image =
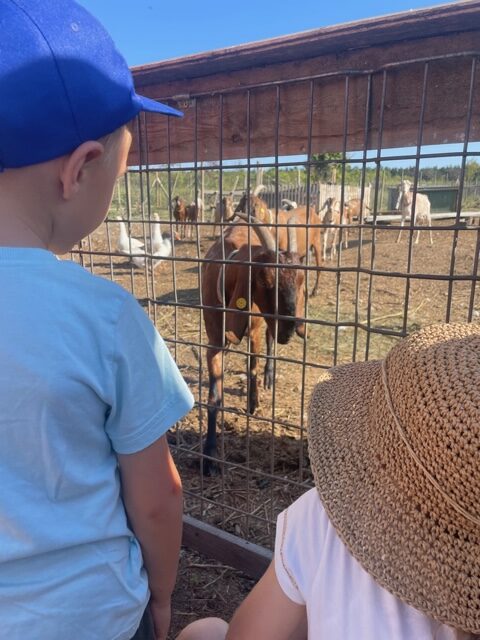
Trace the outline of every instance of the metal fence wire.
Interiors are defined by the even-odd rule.
[[[262,81],[238,88],[207,91],[189,96],[184,123],[169,120],[157,141],[153,119],[144,115],[135,123],[139,162],[118,183],[108,220],[104,226],[83,242],[73,257],[94,273],[115,280],[138,298],[170,348],[197,401],[194,410],[168,436],[183,478],[187,513],[263,546],[272,547],[276,515],[312,484],[306,441],[308,400],[320,370],[343,363],[381,358],[403,335],[434,322],[479,321],[477,298],[480,201],[466,199],[469,176],[479,160],[478,121],[480,106],[477,51],[462,52],[400,61],[369,70],[351,71],[340,66],[336,72],[319,72],[291,80]],[[251,330],[260,316],[262,339],[258,366],[259,406],[254,413],[247,412],[247,399],[255,383],[248,364],[255,353],[253,330],[238,344],[215,345],[220,354],[220,370],[214,374],[224,380],[217,421],[218,441],[216,454],[204,454],[209,407],[208,339],[202,314],[213,310],[223,338],[230,318],[247,315]],[[274,261],[256,261],[257,227],[250,219],[241,261],[227,243],[233,226],[248,224],[241,219],[222,220],[214,233],[215,207],[230,195],[234,205],[261,185],[268,214],[247,198],[243,210],[260,218],[276,242]],[[267,354],[264,315],[273,320],[273,336],[280,338],[282,321],[291,318],[291,311],[281,313],[282,273],[289,271],[305,275],[305,284],[296,288],[309,293],[293,312],[298,324],[305,323],[305,338],[293,334],[285,345],[276,339]],[[456,209],[426,218],[417,191],[429,186],[419,176],[433,166],[438,175],[452,174],[449,183],[457,192]],[[289,216],[293,215],[297,239],[307,232],[310,246],[319,228],[319,265],[315,253],[306,249],[302,261],[285,264],[282,242]],[[399,240],[401,212],[388,209],[388,189],[403,179],[411,181],[411,211]],[[287,153],[282,139],[288,135],[289,96],[293,86],[303,100],[294,104],[297,125],[303,127],[302,142],[295,154]],[[322,206],[320,191],[334,187],[339,217],[315,222]],[[258,275],[262,264],[275,275],[268,291],[270,314],[254,306],[258,291],[268,286]],[[176,224],[174,196],[199,206],[191,221]],[[234,269],[240,267],[246,293],[238,304],[230,299]],[[167,255],[153,254],[151,246],[154,227],[161,228]],[[120,251],[120,225],[124,222],[128,238],[135,238],[144,246]],[[178,161],[174,145],[189,130],[188,160]],[[331,148],[316,143],[330,131],[341,131],[341,144]],[[231,134],[232,121],[242,118],[245,136],[237,142]],[[438,119],[449,119],[449,100],[454,97],[456,111],[446,134]],[[360,201],[357,215],[349,219],[345,205],[355,197]],[[292,201],[299,194],[298,209],[283,210],[285,194]],[[270,365],[272,388],[263,385],[263,366]],[[218,277],[204,282],[211,263],[218,265]],[[216,156],[205,161],[204,148],[215,145]],[[318,272],[320,281],[317,296],[310,295]],[[404,90],[413,73],[421,80]],[[328,230],[327,256],[323,257],[324,238]],[[162,144],[164,155],[150,156]],[[218,249],[213,258],[208,252],[215,243]]]

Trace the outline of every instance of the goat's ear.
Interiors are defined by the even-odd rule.
[[[235,264],[236,279],[233,291],[228,301],[225,323],[225,336],[228,341],[233,344],[238,345],[244,336],[248,326],[248,275],[244,269],[238,268]]]

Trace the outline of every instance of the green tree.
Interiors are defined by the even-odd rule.
[[[337,172],[339,165],[339,161],[342,161],[343,153],[331,153],[327,152],[322,154],[313,154],[311,162],[312,172],[316,179],[322,182],[329,182],[336,183]]]

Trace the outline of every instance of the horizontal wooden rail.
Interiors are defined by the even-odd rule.
[[[183,516],[183,544],[187,547],[241,571],[251,578],[258,579],[262,576],[272,559],[272,552],[258,545],[246,541],[232,534],[223,531],[213,526],[200,521],[188,515]]]

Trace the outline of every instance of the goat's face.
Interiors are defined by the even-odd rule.
[[[410,192],[411,186],[411,182],[408,180],[404,180],[400,183],[399,188],[400,193],[407,194]]]
[[[327,212],[331,213],[340,209],[340,204],[339,202],[336,198],[332,197],[327,200],[328,203],[327,208]]]
[[[174,208],[178,210],[179,209],[183,208],[185,206],[185,202],[184,201],[181,197],[177,196],[176,195],[173,199]]]
[[[247,198],[246,194],[243,194],[240,200],[235,209],[235,213],[240,212],[246,212],[246,206]]]
[[[262,313],[266,315],[265,319],[271,335],[275,337],[280,344],[287,344],[296,329],[299,336],[304,334],[302,327],[296,320],[298,313],[303,314],[304,286],[304,273],[302,269],[284,268],[280,265],[290,265],[299,263],[298,255],[287,252],[280,252],[278,256],[279,267],[271,266],[261,266],[253,268],[252,279],[252,297]],[[275,264],[277,260],[275,254],[269,251],[265,251],[255,257],[255,262]],[[277,314],[275,314],[276,306],[276,277],[278,281],[278,299]]]
[[[331,197],[328,197],[325,201],[321,208],[320,207],[319,211],[323,211],[324,209],[328,209],[327,210],[331,208],[335,198]]]

